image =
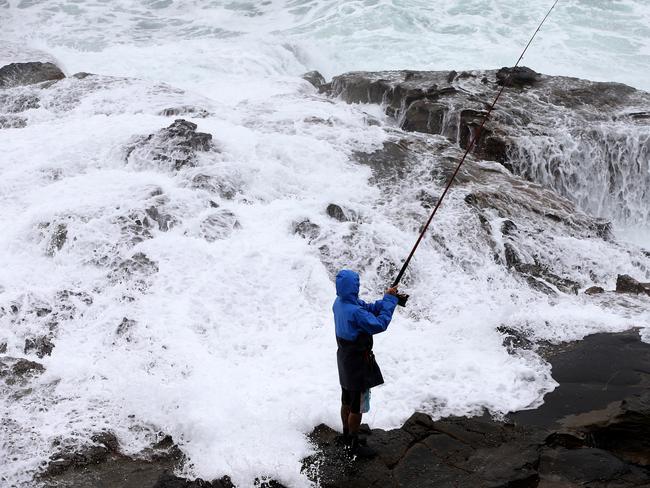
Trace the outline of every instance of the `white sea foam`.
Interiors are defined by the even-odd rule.
[[[7,385],[0,401],[3,440],[0,445],[1,483],[30,485],[32,475],[53,451],[53,440],[83,444],[92,432],[105,428],[116,432],[125,452],[137,454],[160,432],[171,434],[191,461],[186,474],[208,479],[228,473],[243,487],[262,474],[271,476],[290,486],[307,486],[299,462],[312,449],[304,436],[319,422],[338,425],[338,389],[330,308],[333,297],[331,277],[316,248],[292,233],[292,225],[307,218],[319,225],[337,265],[359,267],[383,254],[398,262],[412,243],[423,210],[406,195],[385,195],[368,182],[369,170],[350,161],[352,151],[377,149],[390,136],[383,126],[367,125],[369,116],[385,122],[379,107],[349,106],[324,99],[296,75],[315,67],[329,75],[350,69],[494,67],[511,64],[547,6],[510,1],[406,2],[223,2],[116,2],[9,1],[9,9],[0,8],[3,38],[13,43],[1,53],[5,62],[33,60],[17,44],[59,62],[66,72],[91,71],[108,77],[67,80],[39,93],[42,107],[26,111],[27,128],[0,130],[2,177],[0,181],[0,305],[20,310],[0,316],[0,342],[7,340],[7,356],[23,357],[24,340],[47,329],[50,315],[59,313],[55,349],[42,360],[47,370],[21,395]],[[449,258],[427,239],[412,264],[417,275],[408,309],[399,311],[387,334],[377,338],[376,351],[388,382],[374,393],[368,421],[375,427],[398,427],[417,407],[436,416],[477,413],[485,408],[496,414],[536,406],[555,385],[549,366],[533,352],[508,355],[497,327],[506,325],[550,341],[578,339],[591,332],[648,326],[650,315],[644,303],[620,299],[548,298],[525,287],[500,265],[478,237],[484,233],[457,193],[452,193],[434,229],[455,257]],[[525,62],[539,71],[626,82],[647,89],[649,8],[640,1],[574,2],[558,7]],[[208,117],[191,119],[212,136],[219,151],[200,156],[198,167],[175,172],[159,162],[125,164],[124,149],[135,135],[146,135],[172,123],[160,110],[188,104],[206,110]],[[555,257],[567,276],[587,283],[593,261],[608,288],[641,254],[601,240],[559,237],[541,251]],[[152,238],[136,243],[127,240],[120,219],[144,212],[154,201],[178,221],[170,231],[151,230]],[[158,264],[158,272],[138,283],[111,281],[105,261],[126,259],[141,251]],[[227,239],[203,240],[201,223],[214,212],[210,199],[240,222]],[[190,186],[195,172],[206,172],[239,191],[232,201]],[[361,216],[354,240],[346,241],[351,224],[333,221],[323,211],[333,201]],[[43,317],[28,313],[38,302],[56,308],[62,290],[86,293],[93,303],[71,294],[72,312],[54,310]],[[364,297],[377,296],[385,284],[371,266],[362,276]],[[53,227],[60,222],[67,226],[67,241],[54,256],[46,255]],[[133,322],[122,334],[116,332],[125,317]]]

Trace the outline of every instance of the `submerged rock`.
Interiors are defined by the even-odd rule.
[[[326,211],[327,215],[332,218],[341,222],[345,222],[345,221],[349,220],[346,215],[342,208],[338,205],[332,203],[327,206]]]
[[[52,350],[54,349],[54,345],[49,337],[45,336],[25,339],[24,350],[25,355],[33,351],[37,356],[37,357],[42,358],[47,355],[51,355]]]
[[[213,242],[217,240],[224,239],[230,236],[234,230],[241,228],[241,225],[237,219],[236,215],[232,211],[224,209],[217,209],[201,221],[199,235],[209,242]]]
[[[115,283],[124,283],[133,282],[138,288],[142,288],[146,287],[148,278],[159,271],[158,264],[142,252],[139,252],[134,254],[129,258],[123,260],[113,269],[109,273],[109,279]]]
[[[27,119],[23,117],[11,115],[0,115],[0,129],[22,128],[26,127],[27,123]]]
[[[320,226],[307,219],[299,222],[294,223],[292,227],[293,233],[298,235],[310,242],[317,238],[320,233]]]
[[[214,149],[212,142],[212,134],[197,132],[197,124],[181,119],[177,119],[168,127],[146,137],[139,139],[126,150],[126,161],[139,166],[146,166],[154,162],[161,162],[169,165],[171,169],[178,171],[187,166],[196,166],[196,153],[208,151]]]
[[[11,63],[0,68],[0,90],[17,86],[28,85],[39,83],[46,81],[53,81],[65,78],[64,73],[55,64],[48,62],[29,62],[25,63]]]
[[[186,116],[202,118],[208,117],[210,115],[209,111],[203,108],[190,105],[182,105],[175,107],[170,107],[162,110],[159,114],[166,117],[177,116]]]
[[[67,240],[67,236],[68,232],[67,227],[64,223],[59,223],[53,228],[51,238],[47,246],[46,253],[47,255],[52,256],[58,251],[60,251]]]
[[[173,475],[169,473],[163,473],[151,488],[235,488],[235,485],[230,480],[230,478],[226,477],[211,482],[205,481],[199,478],[194,480],[190,480]]]
[[[320,89],[324,85],[326,84],[326,80],[320,72],[316,71],[310,71],[303,74],[302,77],[303,79],[313,85],[316,89]]]
[[[18,113],[37,108],[40,106],[40,99],[35,94],[27,93],[0,93],[0,112],[9,113]]]

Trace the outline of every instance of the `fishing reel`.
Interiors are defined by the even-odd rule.
[[[408,294],[397,294],[398,301],[397,305],[403,307],[405,307],[409,296]]]

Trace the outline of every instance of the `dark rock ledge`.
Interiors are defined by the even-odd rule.
[[[544,405],[537,409],[512,413],[504,423],[485,416],[478,418],[447,418],[435,421],[423,413],[415,413],[401,428],[388,431],[374,429],[368,432],[367,443],[380,453],[375,460],[351,462],[343,456],[335,440],[337,433],[326,425],[319,425],[310,435],[320,452],[304,461],[304,471],[323,488],[380,487],[436,488],[449,487],[520,487],[571,488],[581,486],[598,487],[650,487],[650,345],[641,342],[636,332],[617,334],[595,334],[579,342],[552,348],[546,352],[553,366],[553,376],[561,385],[546,397]]]
[[[614,334],[596,334],[574,343],[546,347],[542,353],[553,365],[553,376],[561,385],[545,397],[544,405],[536,409],[511,413],[505,421],[496,421],[486,415],[474,418],[447,418],[436,421],[424,413],[414,413],[401,428],[387,431],[366,428],[367,444],[378,451],[378,457],[370,461],[350,460],[344,456],[336,442],[337,431],[321,424],[309,435],[318,452],[303,461],[303,472],[321,488],[387,487],[406,488],[484,487],[505,488],[650,487],[650,345],[641,342],[636,331]],[[134,459],[121,455],[115,438],[105,432],[93,437],[94,444],[82,453],[58,452],[40,481],[44,487],[205,488],[233,488],[228,477],[210,481],[182,479],[172,474],[185,460],[168,436],[141,459]],[[282,488],[282,483],[261,477],[254,485],[261,488]],[[526,347],[526,341],[519,341],[514,348]]]
[[[542,75],[526,67],[504,68],[499,70],[455,71],[408,71],[350,72],[334,77],[330,83],[316,82],[317,76],[310,72],[304,76],[321,91],[350,103],[369,103],[382,104],[387,114],[395,118],[400,128],[408,131],[442,135],[465,149],[475,133],[496,94],[504,83],[511,87],[503,93],[498,104],[485,125],[473,152],[478,158],[500,162],[510,169],[509,151],[517,145],[517,137],[544,134],[553,137],[553,122],[559,120],[566,111],[570,111],[576,127],[582,130],[590,125],[611,119],[616,113],[644,121],[644,114],[628,113],[636,106],[647,106],[650,102],[650,95],[620,83],[596,82],[567,77]]]

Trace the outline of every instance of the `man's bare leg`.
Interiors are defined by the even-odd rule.
[[[354,413],[350,412],[348,416],[348,422],[349,434],[352,436],[358,435],[359,433],[361,423],[362,415],[361,413]]]
[[[350,405],[342,405],[341,408],[341,417],[343,430],[343,434],[346,438],[350,432],[349,427]]]

